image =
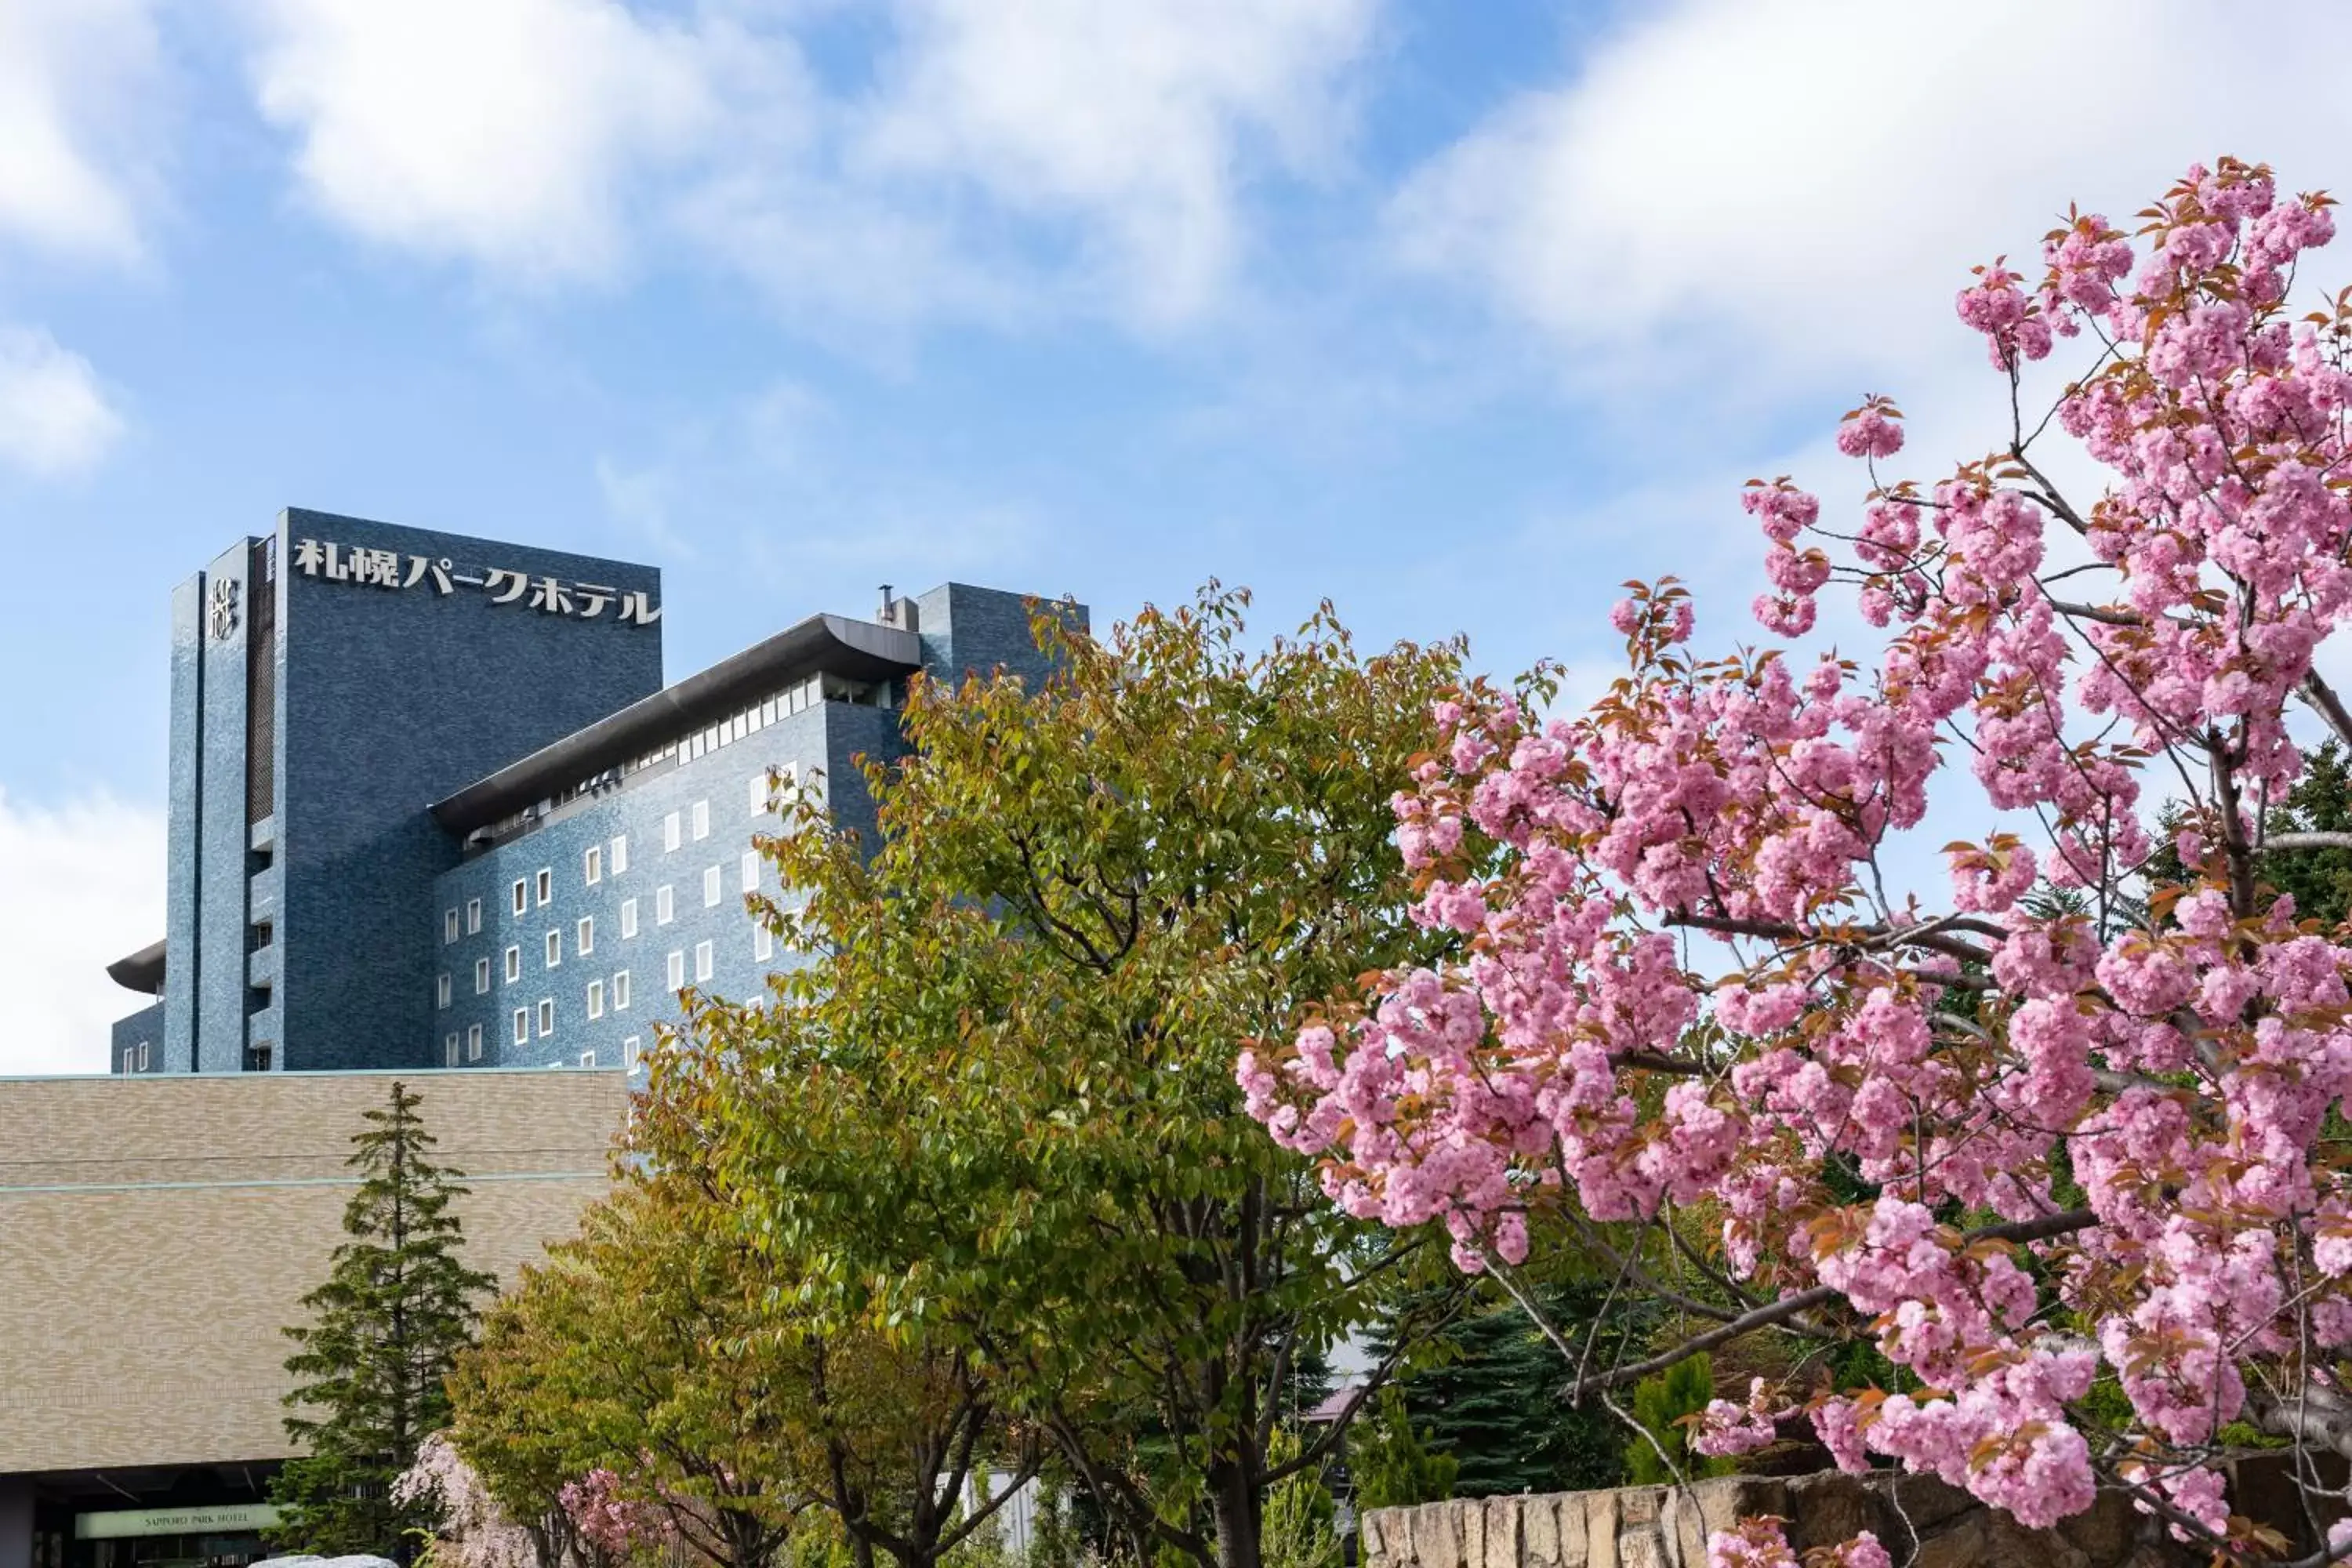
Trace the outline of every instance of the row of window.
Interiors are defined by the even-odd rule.
[[[586,1016],[591,1020],[602,1019],[609,1006],[614,1012],[628,1010],[632,1003],[632,973],[626,969],[614,972],[608,982],[601,976],[587,983],[584,997]],[[555,1028],[556,1002],[548,996],[531,1006],[516,1007],[511,1014],[514,1044],[528,1044],[534,1015],[540,1038],[549,1037]],[[714,942],[705,939],[692,948],[694,983],[709,982],[715,973]],[[667,956],[667,977],[670,991],[681,990],[688,983],[688,951],[674,950]],[[773,958],[773,935],[763,923],[753,930],[753,958],[759,963]],[[470,1025],[466,1034],[466,1060],[480,1060],[482,1026]],[[454,1031],[445,1038],[455,1066],[457,1036]],[[517,949],[509,949],[510,965],[516,962]],[[443,1006],[446,1006],[446,979],[444,975]]]
[[[722,868],[712,865],[703,875],[703,906],[715,908],[724,897]],[[761,861],[756,852],[746,851],[740,864],[740,890],[747,894],[757,890]],[[587,956],[593,952],[594,917],[580,918],[574,929],[574,956]],[[621,937],[625,940],[636,936],[639,925],[637,899],[624,900],[618,909]],[[560,928],[548,931],[543,937],[544,967],[555,968],[562,963],[562,932]],[[676,918],[672,887],[666,884],[656,890],[656,924],[668,924]],[[520,981],[522,971],[520,943],[505,949],[504,979],[509,984]],[[478,995],[490,991],[490,960],[487,955],[477,959],[474,968],[474,991]],[[453,977],[446,972],[436,978],[436,1005],[444,1010],[453,1004]]]
[[[664,852],[675,852],[682,847],[689,820],[693,841],[705,840],[711,833],[709,800],[694,802],[689,813],[671,812],[664,817]],[[510,886],[510,911],[520,918],[534,906],[545,908],[553,899],[552,867],[541,868],[530,879],[517,879]],[[762,817],[772,809],[774,795],[768,775],[763,773],[750,780],[749,801],[751,817]],[[599,885],[607,868],[608,845],[597,844],[583,851],[583,876],[585,886]],[[609,869],[616,877],[628,869],[628,840],[625,833],[609,840]],[[478,934],[482,927],[482,903],[479,898],[469,900],[463,909],[462,935]],[[461,940],[460,910],[453,906],[444,910],[444,944]],[[743,857],[743,882],[746,892],[756,885],[758,855],[748,850]],[[706,874],[706,900],[715,902],[716,868]],[[782,784],[788,787],[794,774],[790,768],[779,770]]]
[[[482,1030],[479,1025],[469,1027],[464,1039],[462,1059],[466,1061],[479,1061],[482,1052]],[[622,1041],[624,1066],[634,1072],[641,1058],[641,1037],[632,1036]],[[454,1032],[444,1037],[444,1056],[446,1067],[456,1068],[461,1065],[460,1036]],[[516,1013],[517,1042],[520,1043],[526,1037],[528,1011],[520,1009]],[[581,1067],[593,1068],[599,1065],[597,1051],[593,1047],[581,1053],[578,1063]],[[542,1016],[552,1004],[541,1003]],[[126,1070],[129,1070],[129,1053],[126,1049]]]

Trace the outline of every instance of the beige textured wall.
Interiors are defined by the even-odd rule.
[[[279,1425],[289,1344],[278,1329],[299,1319],[299,1298],[321,1279],[352,1186],[343,1164],[362,1110],[382,1103],[394,1077],[416,1089],[440,1158],[466,1172],[473,1193],[461,1204],[470,1264],[502,1276],[574,1228],[579,1209],[605,1188],[609,1142],[625,1120],[625,1086],[619,1071],[540,1070],[0,1080],[0,1472],[273,1458],[289,1453]]]

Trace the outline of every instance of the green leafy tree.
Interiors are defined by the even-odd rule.
[[[906,1568],[929,1568],[989,1524],[997,1504],[965,1514],[957,1507],[965,1481],[987,1455],[1003,1450],[989,1384],[971,1356],[942,1346],[894,1344],[864,1329],[823,1332],[794,1303],[798,1285],[787,1257],[754,1245],[713,1185],[694,1078],[660,1070],[639,1111],[614,1193],[584,1212],[579,1237],[552,1248],[487,1316],[480,1347],[464,1358],[453,1383],[456,1443],[512,1516],[530,1517],[551,1498],[623,1534],[680,1543],[720,1568],[763,1568],[833,1550],[864,1568],[883,1553]]]
[[[461,1173],[431,1160],[435,1141],[418,1114],[420,1097],[395,1080],[383,1108],[367,1110],[348,1164],[361,1173],[326,1281],[302,1299],[312,1321],[283,1331],[299,1347],[285,1364],[299,1384],[287,1398],[286,1433],[302,1451],[272,1481],[271,1498],[282,1512],[272,1540],[293,1550],[327,1554],[373,1553],[406,1563],[414,1550],[412,1531],[430,1527],[430,1503],[396,1501],[392,1483],[415,1462],[420,1443],[448,1420],[446,1378],[474,1331],[475,1302],[495,1281],[462,1263],[462,1227],[452,1204],[465,1194]]]
[[[1046,608],[1032,623],[1058,675],[1034,689],[1009,676],[914,686],[904,710],[905,758],[866,769],[880,840],[861,844],[804,810],[768,848],[802,904],[775,926],[814,962],[774,982],[777,1006],[701,1005],[689,1030],[735,1101],[722,1139],[750,1231],[804,1260],[805,1300],[832,1321],[862,1323],[904,1342],[969,1346],[1003,1382],[1009,1409],[1043,1437],[1133,1558],[1257,1568],[1267,1489],[1325,1463],[1344,1419],[1286,1460],[1271,1449],[1297,1367],[1361,1322],[1399,1258],[1428,1243],[1381,1234],[1326,1202],[1309,1161],[1276,1148],[1244,1117],[1234,1058],[1251,1040],[1288,1034],[1300,1007],[1384,963],[1437,956],[1453,939],[1409,920],[1390,803],[1423,713],[1458,676],[1458,646],[1360,656],[1327,607],[1297,636],[1255,652],[1244,646],[1245,596],[1211,587],[1190,608],[1145,614],[1096,643]]]
[[[1261,1549],[1265,1568],[1340,1568],[1344,1547],[1337,1531],[1337,1506],[1319,1468],[1298,1468],[1272,1485],[1265,1504]],[[1307,1447],[1294,1429],[1284,1427],[1269,1446],[1269,1454],[1278,1464],[1298,1457]]]
[[[1628,1440],[1625,1450],[1628,1478],[1635,1485],[1657,1485],[1679,1479],[1696,1479],[1729,1473],[1734,1467],[1728,1459],[1699,1455],[1688,1446],[1691,1429],[1686,1418],[1701,1413],[1715,1396],[1711,1362],[1703,1352],[1639,1383],[1633,1390],[1632,1415],[1641,1429]]]
[[[1454,1496],[1460,1463],[1450,1454],[1435,1451],[1429,1432],[1415,1426],[1402,1384],[1392,1383],[1381,1390],[1370,1411],[1360,1418],[1349,1442],[1348,1469],[1358,1511],[1444,1500]]]

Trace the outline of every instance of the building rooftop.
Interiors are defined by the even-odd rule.
[[[860,682],[884,682],[911,674],[921,667],[920,641],[913,631],[830,615],[818,614],[532,753],[430,806],[442,828],[458,837],[471,835],[566,794],[582,783],[639,760],[800,679],[825,674]]]

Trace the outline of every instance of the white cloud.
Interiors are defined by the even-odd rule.
[[[606,275],[623,258],[625,208],[644,176],[700,142],[715,125],[705,38],[671,25],[646,22],[609,0],[260,0],[254,77],[262,113],[298,138],[297,165],[305,195],[331,217],[366,237],[438,257],[471,260],[523,281]]]
[[[46,331],[0,324],[0,463],[41,477],[57,477],[86,469],[96,463],[121,433],[121,420],[109,403],[88,360],[59,346]]]
[[[881,167],[945,175],[969,184],[1013,211],[1076,221],[1086,230],[1089,270],[1107,274],[1145,320],[1162,322],[1194,316],[1216,300],[1241,248],[1240,184],[1263,152],[1274,168],[1309,174],[1330,164],[1346,123],[1349,72],[1369,47],[1374,17],[1371,0],[1134,0],[1111,7],[1087,0],[901,0],[902,55],[882,101],[863,129],[862,156]]]
[[[162,813],[101,795],[50,808],[21,802],[0,792],[0,885],[12,895],[0,902],[0,987],[11,999],[9,1026],[0,1033],[0,1074],[107,1071],[110,1025],[141,1007],[142,999],[113,984],[104,965],[153,942],[163,931],[164,829]]]
[[[70,254],[131,259],[140,252],[135,198],[146,177],[142,159],[152,107],[160,94],[160,58],[149,0],[7,0],[0,5],[0,229]]]
[[[253,71],[263,113],[294,136],[302,192],[331,220],[368,239],[428,256],[467,261],[501,282],[608,276],[635,255],[682,253],[748,277],[799,325],[816,331],[949,319],[1007,321],[1046,310],[1107,310],[1149,328],[1192,318],[1217,304],[1246,248],[1246,186],[1258,174],[1311,175],[1328,170],[1345,140],[1353,69],[1369,47],[1377,0],[893,0],[870,81],[830,92],[808,68],[794,29],[810,13],[789,0],[704,0],[659,18],[610,0],[251,0],[257,25]]]
[[[1928,353],[1981,355],[1953,323],[1948,304],[1970,264],[2003,251],[2038,264],[2038,240],[2073,198],[2124,219],[2193,160],[2227,153],[2274,161],[2291,188],[2346,183],[2352,100],[2339,89],[2337,63],[2352,47],[2352,10],[2320,2],[2274,7],[2263,29],[2217,28],[2191,0],[2117,0],[2053,6],[2030,0],[1923,0],[1895,7],[1857,0],[1687,0],[1631,12],[1629,24],[1594,46],[1560,87],[1513,100],[1413,175],[1393,203],[1396,244],[1413,265],[1475,284],[1509,314],[1540,323],[1595,355],[1597,376],[1622,376],[1663,353],[1665,378],[1830,371],[1885,374]]]

